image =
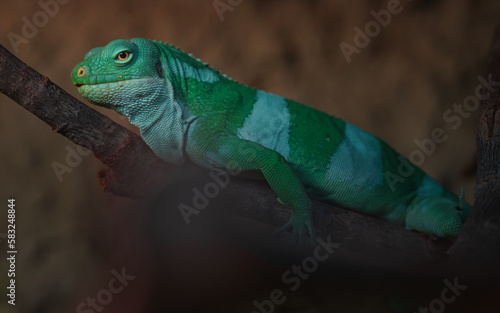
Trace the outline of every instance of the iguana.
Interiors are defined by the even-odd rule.
[[[94,104],[112,109],[125,116],[140,129],[141,136],[159,158],[174,164],[180,164],[187,160],[205,168],[218,171],[260,171],[278,197],[292,212],[291,220],[281,229],[293,227],[293,232],[301,238],[308,232],[314,241],[315,233],[312,218],[311,198],[379,217],[412,230],[439,237],[456,237],[470,209],[469,205],[447,190],[380,139],[343,120],[294,101],[238,83],[170,44],[139,38],[129,40],[120,39],[112,41],[108,45],[90,50],[71,73],[73,82],[82,96]],[[399,176],[402,167],[412,175]]]

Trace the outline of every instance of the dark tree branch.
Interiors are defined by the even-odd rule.
[[[95,156],[110,168],[99,173],[99,181],[104,189],[118,195],[144,195],[151,191],[159,190],[166,180],[172,181],[174,167],[158,159],[141,138],[80,102],[54,84],[45,76],[38,73],[0,46],[0,91],[52,127],[52,129],[76,143],[93,151]],[[440,246],[430,245],[428,240],[415,233],[393,225],[382,220],[352,211],[315,202],[315,220],[318,236],[325,238],[330,234],[337,242],[341,242],[344,249],[363,254],[364,258],[377,255],[386,260],[392,260],[391,264],[399,264],[407,268],[408,264],[400,261],[410,259],[419,265],[442,257],[448,246],[448,241]],[[280,226],[288,222],[290,211],[278,204],[275,196],[267,185],[253,181],[234,178],[224,191],[224,196],[239,204],[234,209],[236,214],[248,217],[272,225]],[[204,170],[194,169],[199,172]]]
[[[481,101],[478,114],[477,142],[478,153],[477,170],[477,183],[475,191],[475,203],[472,211],[451,251],[455,262],[459,264],[465,263],[467,267],[481,271],[487,276],[493,276],[492,267],[497,275],[500,262],[500,84],[496,85],[493,91],[487,90],[483,86],[483,94],[489,92],[487,99]],[[495,32],[486,66],[487,75],[492,74],[492,82],[500,82],[500,23]]]
[[[429,265],[435,261],[447,259],[447,250],[450,244],[449,240],[432,241],[428,238],[380,219],[351,210],[313,200],[314,223],[316,230],[317,236],[324,239],[331,235],[332,241],[343,244],[341,248],[358,254],[349,261],[361,262],[370,266],[381,266],[410,272],[425,265]],[[279,227],[285,224],[289,219],[291,214],[289,209],[277,203],[276,196],[265,182],[253,181],[235,177],[225,190],[226,203],[238,203],[227,210],[231,213],[257,220]]]
[[[124,196],[141,196],[148,190],[152,190],[173,171],[171,166],[158,159],[151,150],[138,136],[112,121],[108,118],[77,100],[52,82],[48,78],[35,71],[13,55],[0,45],[0,91],[46,123],[54,130],[77,144],[90,149],[96,157],[110,168],[98,173],[100,185],[105,190]]]

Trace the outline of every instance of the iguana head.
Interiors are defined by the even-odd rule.
[[[178,164],[183,160],[183,145],[187,127],[184,121],[189,115],[181,104],[175,100],[172,84],[168,78],[169,72],[165,56],[156,42],[140,38],[129,40],[114,40],[104,47],[94,48],[86,54],[83,61],[76,65],[71,74],[73,82],[82,96],[94,104],[112,109],[128,117],[131,123],[139,127],[142,136],[145,141],[159,157],[171,163]],[[162,134],[162,140],[158,140],[158,134]]]
[[[163,71],[160,61],[160,52],[153,42],[143,38],[136,38],[129,41],[121,39],[111,41],[108,45],[90,50],[85,56],[83,61],[76,65],[71,74],[73,83],[77,87],[80,94],[92,103],[120,111],[120,107],[127,106],[138,109],[150,103],[158,103],[158,97],[166,96],[161,91],[166,91]]]

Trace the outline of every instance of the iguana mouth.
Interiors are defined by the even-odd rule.
[[[94,86],[99,85],[110,84],[115,83],[122,84],[129,81],[134,81],[150,79],[148,78],[130,78],[128,79],[127,79],[112,81],[99,82],[91,83],[74,83],[74,86],[78,87],[85,86]],[[121,85],[120,86],[121,88]]]
[[[92,86],[103,85],[113,83],[125,82],[127,80],[122,80],[124,81],[105,82],[99,83],[74,83],[74,87],[75,86],[78,88],[82,86]]]
[[[114,82],[105,82],[101,83],[74,83],[74,86],[78,87],[85,86],[93,86],[106,84],[111,83],[116,83]]]

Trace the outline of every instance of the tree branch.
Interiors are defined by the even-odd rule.
[[[43,76],[25,64],[0,45],[0,91],[46,123],[56,132],[66,137],[77,144],[90,149],[96,157],[110,168],[98,173],[100,185],[105,190],[124,196],[142,196],[149,190],[153,190],[173,172],[173,167],[157,158],[150,148],[136,135],[103,115],[80,102],[49,80],[48,76]]]
[[[76,143],[93,151],[96,157],[110,168],[99,173],[99,181],[104,190],[124,196],[153,194],[174,177],[175,168],[158,159],[142,139],[74,98],[54,84],[45,76],[38,73],[0,46],[0,91],[52,127],[52,129]],[[407,268],[409,259],[415,264],[420,264],[444,257],[449,241],[437,246],[415,233],[373,217],[322,203],[314,202],[315,223],[318,236],[324,238],[330,234],[337,242],[341,242],[343,249],[363,254],[363,258],[378,256],[391,264],[399,264]],[[266,184],[238,178],[232,178],[230,183],[225,189],[222,195],[234,203],[238,203],[233,213],[272,225],[281,226],[288,221],[290,214],[289,210],[278,204],[275,195]],[[201,173],[206,170],[197,168],[192,170]]]
[[[487,98],[481,101],[478,114],[477,142],[478,153],[477,168],[477,183],[475,191],[475,202],[474,207],[455,243],[450,250],[453,256],[453,261],[459,265],[464,264],[474,272],[481,272],[487,277],[491,277],[493,273],[499,274],[498,265],[500,261],[500,138],[500,84],[490,86],[493,90],[483,87],[482,94],[488,94]],[[495,32],[486,66],[486,72],[488,76],[491,74],[493,82],[500,82],[500,23]]]

